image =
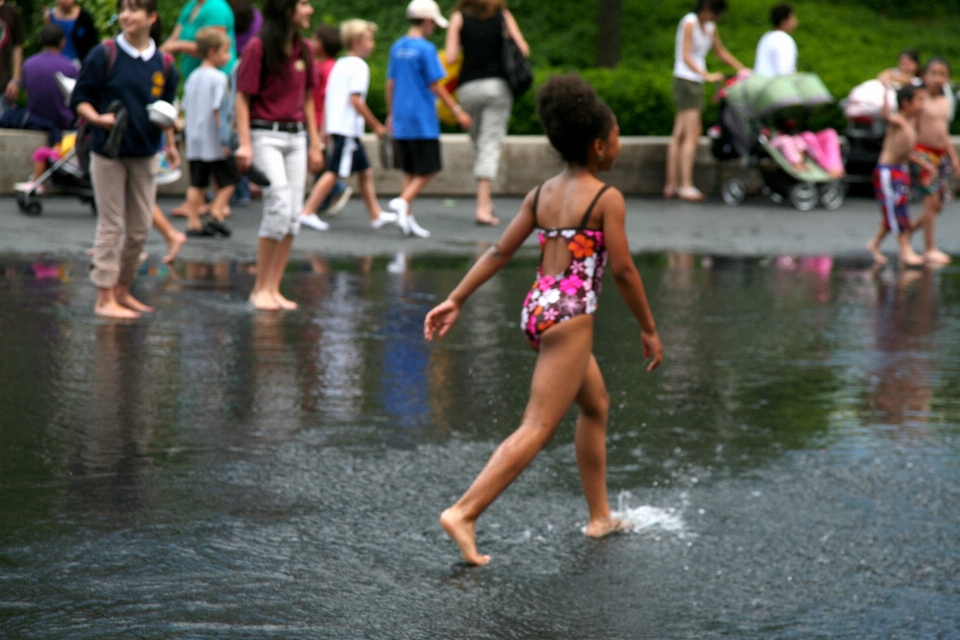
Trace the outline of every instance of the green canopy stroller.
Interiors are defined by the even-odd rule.
[[[814,74],[805,73],[771,78],[752,75],[729,87],[721,104],[720,128],[722,137],[729,142],[722,156],[714,144],[714,154],[719,159],[742,158],[740,175],[724,180],[720,191],[725,203],[734,206],[741,204],[750,190],[749,183],[752,169],[758,169],[763,183],[760,189],[775,201],[787,200],[799,210],[809,211],[819,204],[828,209],[836,209],[844,202],[846,186],[843,180],[836,180],[815,162],[806,162],[804,170],[797,170],[774,145],[764,130],[775,120],[790,117],[802,117],[818,106],[831,103],[835,100],[819,77]]]

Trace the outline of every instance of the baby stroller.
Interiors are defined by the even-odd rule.
[[[57,160],[53,162],[47,170],[32,182],[31,188],[17,193],[17,202],[20,210],[27,215],[38,216],[42,214],[43,209],[40,197],[40,187],[49,183],[56,187],[59,193],[78,196],[82,203],[90,205],[93,215],[97,214],[94,196],[89,174],[89,135],[84,124],[76,132],[76,140],[73,146]]]
[[[797,170],[771,142],[764,129],[773,129],[772,122],[779,118],[803,119],[815,107],[833,102],[833,97],[819,78],[812,73],[771,78],[752,75],[729,87],[721,104],[720,122],[713,129],[713,154],[718,160],[741,159],[741,174],[722,182],[721,192],[724,202],[732,206],[741,205],[749,191],[750,171],[757,168],[763,183],[760,189],[778,203],[788,199],[797,210],[809,211],[819,204],[832,211],[842,205],[846,192],[845,181],[832,178],[823,168],[811,161],[806,162],[804,170]]]
[[[32,181],[31,187],[17,193],[17,202],[21,211],[27,215],[38,216],[42,214],[43,208],[39,196],[41,186],[50,183],[61,193],[78,196],[82,203],[90,205],[93,215],[97,214],[93,190],[89,174],[89,134],[86,124],[81,124],[75,135],[75,143],[39,177]],[[58,72],[55,78],[67,104],[76,81]]]

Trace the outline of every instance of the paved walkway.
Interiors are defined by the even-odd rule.
[[[686,251],[707,255],[750,256],[788,254],[849,256],[866,255],[863,246],[880,221],[876,205],[869,199],[850,199],[835,213],[818,209],[807,213],[757,197],[734,209],[717,201],[696,205],[679,202],[637,198],[628,199],[628,231],[633,252]],[[355,197],[340,214],[329,218],[333,229],[323,233],[304,228],[294,245],[294,258],[316,253],[329,257],[387,255],[403,250],[411,254],[472,255],[498,237],[500,229],[477,226],[472,221],[472,199],[427,198],[418,203],[417,220],[433,234],[427,240],[403,238],[394,226],[375,231],[370,230],[362,203]],[[34,218],[20,213],[13,198],[0,198],[0,254],[48,254],[62,256],[80,256],[92,243],[95,221],[88,207],[74,198],[52,197],[44,200],[44,214]],[[222,259],[254,260],[261,212],[258,201],[249,206],[236,208],[230,222],[234,232],[232,238],[190,239],[181,254],[183,259],[210,262]],[[960,255],[960,204],[950,204],[940,218],[939,237],[943,250]],[[518,209],[519,198],[497,198],[496,208],[504,222]],[[153,231],[146,247],[154,257],[165,253],[162,238]],[[166,198],[159,203],[166,212],[178,203]],[[892,254],[895,242],[888,239],[885,249]],[[177,228],[185,229],[185,220],[176,218]]]

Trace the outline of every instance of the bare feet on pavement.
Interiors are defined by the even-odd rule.
[[[95,306],[94,310],[95,314],[102,317],[120,319],[134,319],[139,318],[141,314],[133,310],[114,301],[103,305]]]
[[[262,290],[261,292],[254,292],[250,294],[249,301],[256,309],[267,311],[276,311],[281,309],[273,295]]]
[[[918,254],[912,251],[905,253],[901,253],[900,260],[905,266],[912,267],[919,267],[925,264],[924,258]]]
[[[867,250],[868,250],[873,258],[874,262],[878,264],[883,265],[887,264],[888,260],[884,255],[880,252],[878,247],[872,239],[866,245]]]
[[[295,302],[288,299],[283,296],[278,292],[272,294],[274,299],[279,306],[280,309],[287,310],[296,310],[298,307],[298,303]]]
[[[116,302],[120,305],[136,312],[139,314],[144,313],[152,313],[156,310],[151,306],[147,305],[139,301],[131,295],[129,291],[118,287],[115,293]]]
[[[172,264],[179,252],[185,244],[187,239],[186,235],[178,231],[169,242],[168,240],[168,254],[161,259],[164,264]]]
[[[441,514],[440,523],[447,534],[458,544],[463,558],[468,564],[479,566],[489,563],[492,558],[488,555],[482,555],[476,550],[475,535],[475,521],[469,521],[463,518],[452,506]]]
[[[924,252],[924,257],[927,263],[937,265],[949,264],[951,261],[951,257],[938,249],[932,249]]]
[[[599,539],[607,536],[628,529],[628,523],[613,517],[607,517],[589,522],[584,532],[587,537]]]

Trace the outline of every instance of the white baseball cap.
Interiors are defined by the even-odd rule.
[[[440,28],[447,28],[450,22],[443,16],[439,7],[435,0],[411,0],[407,7],[406,14],[407,18],[414,19],[429,19],[436,23]]]

